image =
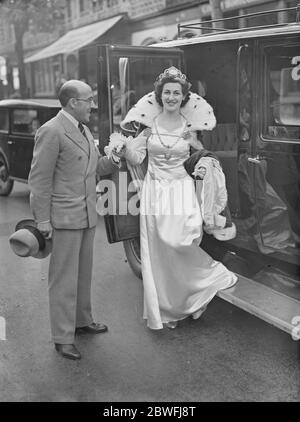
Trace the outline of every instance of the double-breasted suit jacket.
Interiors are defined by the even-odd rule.
[[[93,253],[93,243],[97,219],[96,204],[96,172],[100,175],[109,174],[114,170],[115,166],[107,157],[101,157],[88,128],[84,126],[88,140],[64,113],[59,112],[57,116],[43,125],[36,134],[31,171],[29,177],[29,184],[31,192],[30,204],[36,222],[43,222],[50,221],[53,228],[53,244],[49,267],[49,289],[50,319],[54,343],[70,344],[74,343],[75,327],[87,326],[93,321],[91,305],[91,288]]]
[[[84,126],[88,141],[75,126],[63,113],[59,112],[55,117],[43,125],[38,131],[36,135],[32,164],[29,179],[31,194],[30,202],[32,211],[37,222],[50,221],[53,227],[57,229],[78,229],[95,226],[97,221],[96,205],[96,172],[100,175],[110,174],[116,168],[107,157],[102,157],[94,143],[93,137],[88,128]]]

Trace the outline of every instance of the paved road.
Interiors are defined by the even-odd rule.
[[[51,342],[48,315],[47,282],[47,260],[40,261],[32,258],[19,258],[9,250],[8,237],[19,219],[30,216],[28,201],[29,192],[26,185],[16,184],[13,194],[7,198],[0,197],[0,315],[6,318],[7,327],[6,340],[0,341],[0,401],[98,401],[102,402],[131,401],[213,401],[300,401],[299,343],[292,340],[289,335],[240,310],[218,298],[214,299],[201,319],[197,321],[187,319],[175,330],[152,331],[146,328],[142,316],[142,284],[130,271],[121,244],[109,245],[106,241],[103,219],[99,219],[95,243],[95,253],[93,303],[95,319],[109,324],[109,332],[98,336],[81,335],[76,343],[83,356],[80,362],[69,361],[60,357],[55,351]]]

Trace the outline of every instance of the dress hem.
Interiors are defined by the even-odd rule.
[[[156,330],[162,329],[166,328],[163,325],[163,324],[167,324],[169,322],[178,322],[193,316],[198,310],[205,307],[206,308],[216,295],[217,295],[218,291],[224,290],[232,287],[236,284],[238,280],[238,275],[237,277],[235,273],[231,273],[235,276],[234,277],[231,284],[228,286],[218,289],[204,304],[197,308],[197,310],[192,312],[185,316],[176,320],[174,319],[175,320],[162,321],[162,325],[162,327],[151,327],[147,322],[147,326],[149,329]],[[142,317],[147,321],[148,323],[148,319],[147,317]],[[196,319],[195,320],[199,319],[202,314]]]

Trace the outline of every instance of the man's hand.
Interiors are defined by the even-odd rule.
[[[52,226],[50,222],[39,222],[41,223],[37,223],[37,229],[42,233],[46,240],[47,239],[51,239],[52,237]]]

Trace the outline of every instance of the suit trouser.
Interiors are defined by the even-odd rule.
[[[88,325],[92,322],[91,299],[91,286],[93,259],[93,245],[95,233],[95,227],[91,228],[69,230],[61,229],[53,229],[52,251],[49,266],[49,294],[50,318],[52,335],[54,343],[68,344],[72,344],[74,341],[75,328]]]

